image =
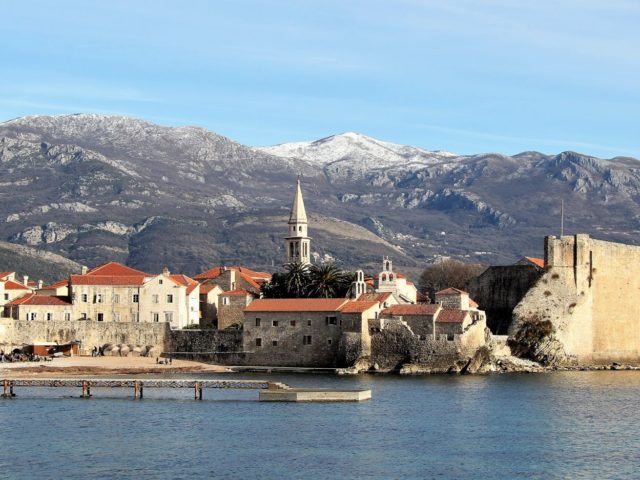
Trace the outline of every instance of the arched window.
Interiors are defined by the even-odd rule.
[[[383,282],[387,280],[387,275],[383,273],[381,276],[381,281],[383,281]]]
[[[389,281],[393,281],[394,279],[394,274],[392,273],[390,274],[389,275]]]

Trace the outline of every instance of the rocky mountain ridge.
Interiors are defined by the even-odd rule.
[[[193,274],[213,264],[244,264],[262,269],[277,269],[284,257],[282,241],[296,177],[301,174],[315,258],[333,258],[345,267],[363,266],[375,272],[381,255],[392,255],[403,269],[417,272],[424,264],[444,255],[491,263],[508,263],[523,255],[541,255],[543,235],[558,233],[560,200],[565,200],[566,232],[587,232],[604,239],[634,243],[639,227],[640,162],[626,157],[604,160],[568,151],[554,156],[531,151],[512,156],[489,154],[465,156],[384,142],[352,132],[315,141],[260,148],[247,147],[199,127],[163,127],[137,119],[89,114],[72,115],[25,117],[0,124],[0,223],[0,239],[35,246],[89,265],[113,259],[156,272],[164,266]]]

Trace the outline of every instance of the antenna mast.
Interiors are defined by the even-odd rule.
[[[562,237],[564,234],[564,201],[562,198],[561,203],[561,229],[560,236]]]

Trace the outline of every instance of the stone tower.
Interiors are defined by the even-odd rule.
[[[356,299],[367,292],[367,285],[364,279],[364,272],[361,270],[356,270],[356,279],[352,282],[348,297],[351,298]]]
[[[308,222],[301,191],[300,180],[298,178],[295,194],[288,224],[288,235],[285,239],[285,244],[287,255],[287,263],[296,263],[310,264],[310,244],[311,238],[307,236],[307,232]]]
[[[386,255],[383,259],[383,266],[382,270],[379,274],[377,280],[377,286],[376,291],[381,292],[388,292],[397,293],[398,290],[397,285],[397,275],[393,271],[392,261]]]

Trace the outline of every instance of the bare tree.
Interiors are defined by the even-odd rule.
[[[468,281],[482,273],[487,267],[480,264],[467,263],[452,259],[448,259],[428,266],[422,273],[420,277],[419,284],[420,291],[432,296],[436,292],[445,288],[452,287],[460,289],[464,289]]]

